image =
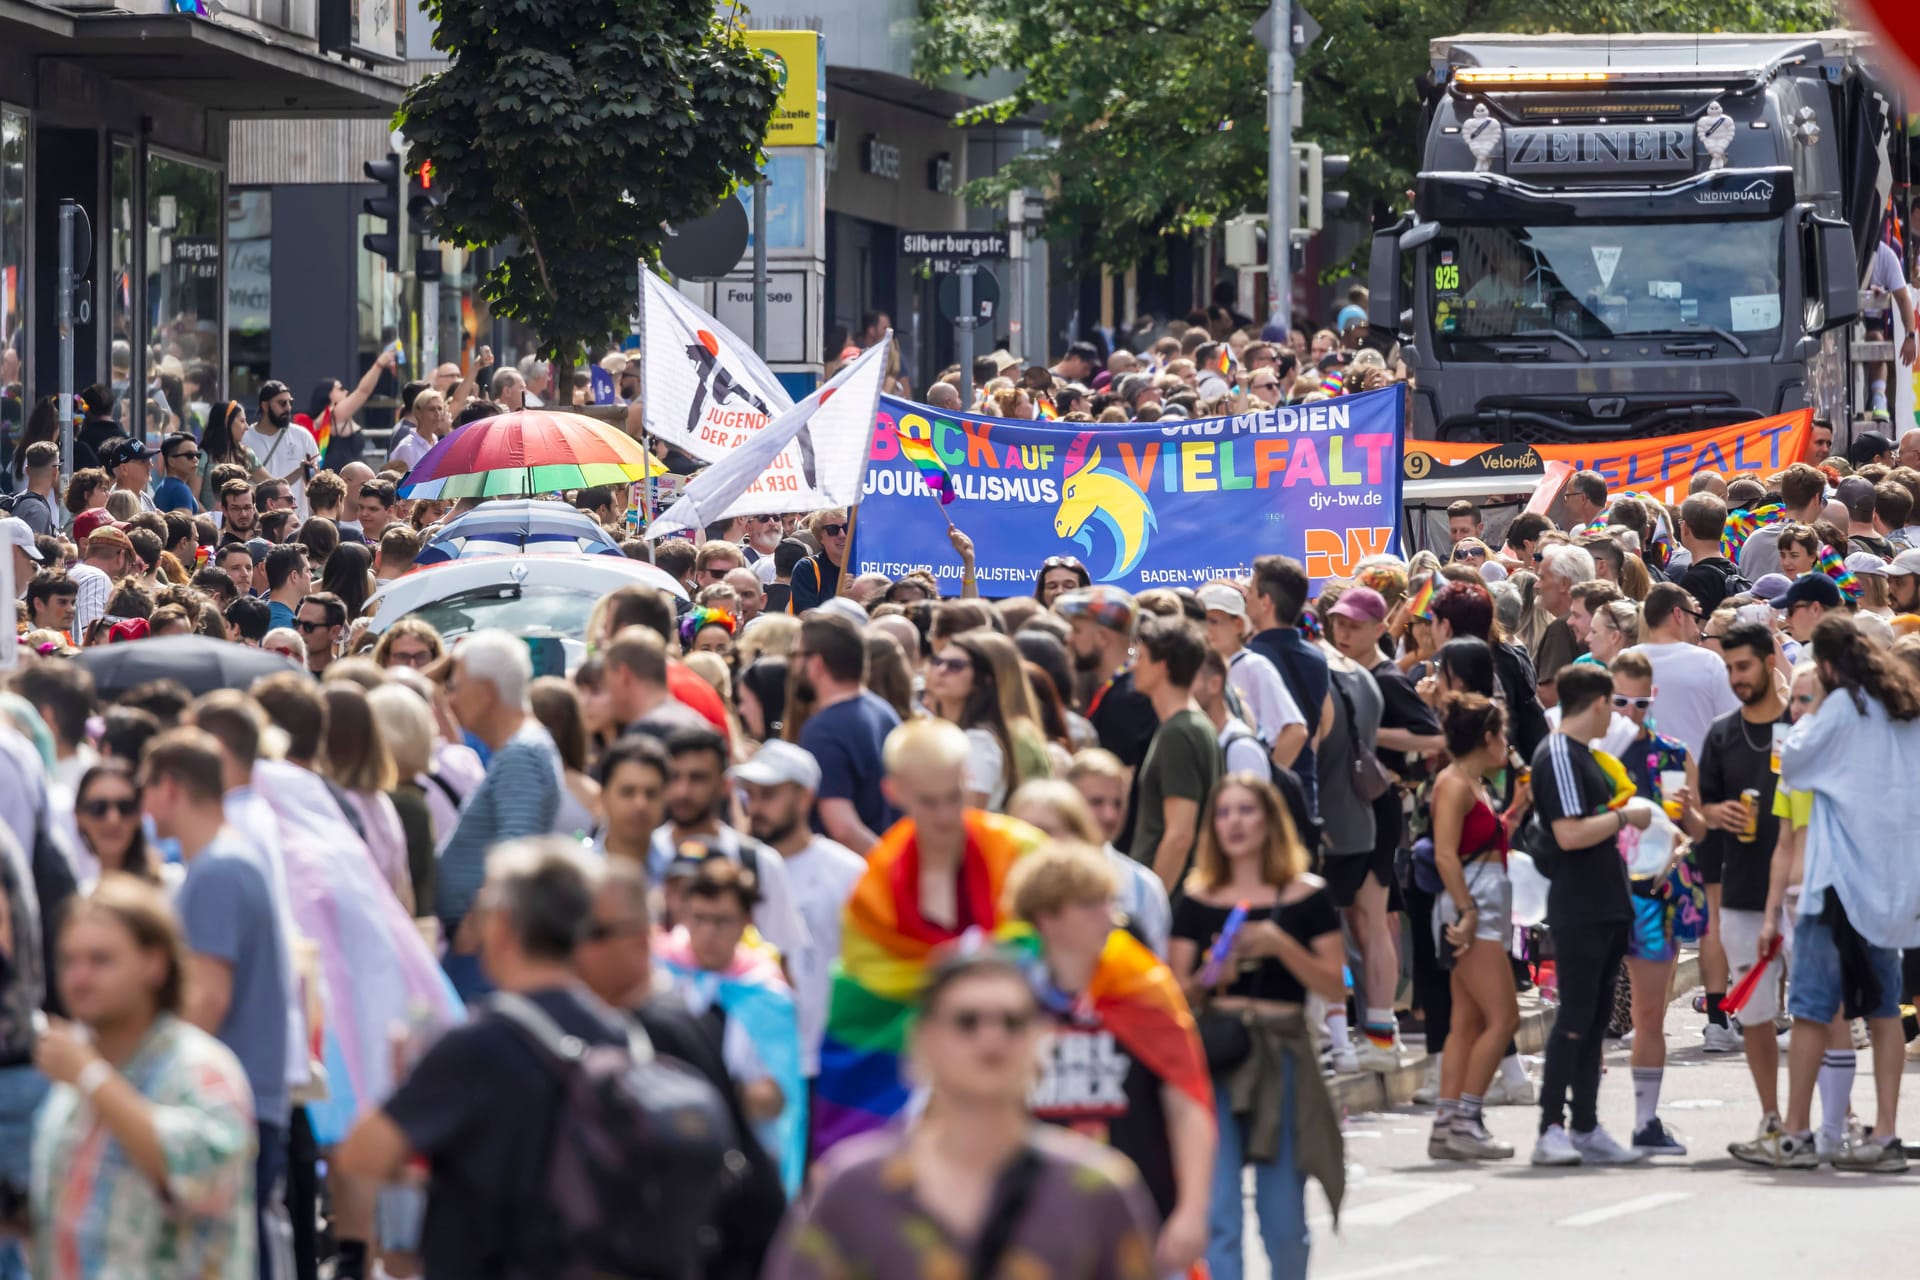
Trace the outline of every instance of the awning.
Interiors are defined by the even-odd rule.
[[[42,56],[71,62],[101,76],[238,117],[389,117],[397,110],[405,85],[366,69],[309,51],[293,36],[265,36],[192,15],[69,14],[24,0],[0,0],[0,40]]]

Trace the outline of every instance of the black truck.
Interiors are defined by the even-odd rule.
[[[1422,115],[1423,149],[1411,213],[1373,236],[1368,329],[1376,344],[1398,339],[1415,383],[1412,424],[1415,438],[1529,444],[1644,438],[1725,425],[1808,406],[1835,424],[1851,421],[1849,359],[1866,267],[1881,237],[1892,179],[1888,132],[1902,104],[1868,62],[1869,37],[1848,31],[1792,35],[1463,35],[1433,41]]]

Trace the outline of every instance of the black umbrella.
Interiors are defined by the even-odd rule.
[[[201,636],[188,635],[127,641],[85,649],[73,659],[92,674],[99,695],[109,699],[142,683],[163,678],[177,680],[196,696],[221,688],[248,689],[257,678],[298,669],[289,660],[276,653]]]

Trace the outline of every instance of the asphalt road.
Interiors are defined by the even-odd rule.
[[[1437,1280],[1515,1273],[1564,1280],[1617,1280],[1621,1275],[1658,1274],[1676,1265],[1688,1274],[1807,1280],[1848,1275],[1913,1274],[1920,1251],[1920,1169],[1894,1176],[1768,1171],[1741,1164],[1726,1154],[1726,1143],[1751,1136],[1759,1111],[1742,1055],[1704,1055],[1690,993],[1670,1009],[1662,1118],[1691,1148],[1689,1155],[1622,1168],[1536,1169],[1527,1163],[1537,1123],[1537,1109],[1501,1108],[1488,1112],[1488,1127],[1518,1152],[1511,1161],[1472,1165],[1430,1161],[1425,1149],[1433,1112],[1422,1106],[1348,1117],[1348,1189],[1339,1234],[1334,1234],[1317,1186],[1309,1187],[1313,1280],[1374,1280],[1405,1275]],[[1600,1108],[1602,1124],[1624,1142],[1630,1137],[1633,1102],[1626,1050],[1611,1046]],[[1901,1115],[1903,1132],[1920,1136],[1920,1063],[1909,1061],[1903,1079]],[[1874,1108],[1868,1053],[1862,1052],[1853,1095],[1853,1109],[1870,1123]],[[1248,1267],[1249,1280],[1269,1280],[1266,1267]]]

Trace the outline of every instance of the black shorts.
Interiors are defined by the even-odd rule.
[[[1394,850],[1374,851],[1343,855],[1322,855],[1320,872],[1337,907],[1351,907],[1369,874],[1389,891],[1389,910],[1404,910],[1398,902]]]
[[[1722,884],[1724,857],[1722,849],[1718,841],[1708,840],[1694,846],[1696,864],[1702,875],[1704,885],[1715,886]]]

